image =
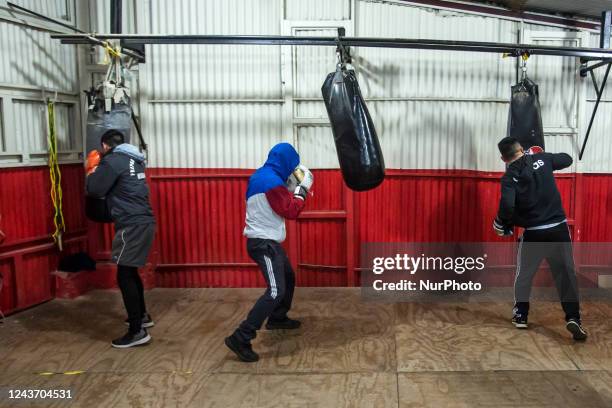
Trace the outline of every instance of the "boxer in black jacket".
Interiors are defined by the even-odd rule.
[[[518,328],[527,328],[530,295],[533,278],[543,259],[548,260],[565,315],[566,327],[572,334],[575,340],[586,340],[587,334],[581,325],[577,285],[570,234],[565,213],[554,177],[553,171],[569,167],[573,162],[572,157],[564,153],[553,154],[549,153],[526,154],[516,138],[506,137],[499,142],[498,147],[507,168],[501,182],[501,197],[498,214],[493,223],[494,230],[500,236],[511,236],[514,226],[522,227],[526,230],[520,239],[514,288],[515,300],[512,323]]]
[[[112,243],[112,261],[118,265],[117,272],[118,285],[121,291],[128,318],[125,323],[130,327],[124,336],[111,341],[114,348],[126,348],[147,343],[152,339],[146,329],[152,327],[154,323],[146,308],[142,281],[138,273],[138,268],[144,266],[151,248],[155,232],[155,220],[149,198],[149,189],[146,182],[145,169],[145,156],[134,146],[124,142],[124,137],[119,131],[110,130],[101,137],[101,143],[104,154],[102,158],[89,154],[87,163],[88,173],[86,180],[87,195],[98,198],[106,198],[115,227],[115,236]]]

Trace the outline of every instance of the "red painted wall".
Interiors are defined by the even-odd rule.
[[[50,194],[49,171],[47,167],[23,167],[0,169],[0,228],[7,237],[0,244],[0,272],[5,280],[0,295],[0,309],[5,313],[29,307],[53,298],[55,294],[55,280],[51,274],[57,267],[58,260],[60,255],[52,241],[51,235],[54,230]],[[87,249],[87,233],[83,205],[83,170],[81,165],[62,165],[63,207],[67,231],[64,237],[66,254]]]
[[[357,194],[345,188],[339,170],[316,170],[313,194],[299,220],[288,223],[288,237],[285,246],[297,272],[299,286],[349,286],[359,284],[359,247],[363,242],[497,242],[490,226],[499,198],[499,173],[440,170],[388,170],[385,182],[376,190]],[[164,287],[242,287],[261,286],[265,283],[245,251],[245,240],[242,234],[247,180],[253,170],[233,169],[150,169],[149,176],[153,204],[158,222],[158,231],[154,250],[150,259],[155,269],[156,285]],[[51,208],[47,167],[0,169],[0,228],[8,237],[0,246],[0,270],[5,280],[0,306],[4,311],[17,310],[54,297],[53,281],[49,273],[57,266],[58,254],[49,236],[52,230]],[[611,215],[608,209],[612,203],[612,174],[560,174],[558,181],[575,240],[585,242],[612,242]],[[91,255],[101,262],[109,258],[113,227],[88,224],[82,211],[83,173],[80,165],[63,166],[64,209],[68,228],[67,252],[92,248]],[[589,265],[595,273],[610,273],[607,265]],[[104,279],[113,280],[112,270]]]
[[[500,242],[491,229],[491,222],[497,209],[500,173],[441,170],[388,170],[385,182],[377,189],[364,193],[355,193],[345,188],[339,170],[316,170],[314,192],[299,220],[287,223],[288,236],[285,246],[297,272],[298,284],[304,286],[337,286],[356,285],[359,281],[359,247],[363,242]],[[228,169],[150,169],[149,174],[153,204],[158,221],[158,232],[153,257],[158,287],[240,287],[261,286],[265,283],[245,251],[245,240],[242,234],[244,218],[246,185],[252,170]],[[606,208],[612,197],[612,174],[588,175],[560,174],[557,179],[575,241],[612,242],[612,233],[599,223],[610,218]],[[96,241],[104,243],[100,248],[99,258],[108,257],[110,233],[108,229],[99,229]],[[541,282],[548,283],[548,277],[543,277]],[[513,278],[509,272],[508,283]]]

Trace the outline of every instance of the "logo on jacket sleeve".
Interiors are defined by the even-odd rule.
[[[129,166],[130,172],[130,176],[134,176],[136,175],[135,168],[135,163],[134,159],[130,158]]]

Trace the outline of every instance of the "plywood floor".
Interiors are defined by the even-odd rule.
[[[261,331],[254,344],[262,359],[256,364],[242,364],[223,346],[223,339],[240,322],[262,289],[156,289],[147,293],[148,305],[157,325],[151,331],[153,342],[148,346],[126,350],[111,349],[108,341],[124,332],[124,315],[118,291],[96,291],[73,301],[56,300],[8,318],[0,327],[0,406],[109,407],[565,407],[612,407],[612,304],[588,303],[583,306],[584,322],[592,335],[585,344],[575,344],[565,330],[559,304],[542,302],[533,306],[529,331],[517,331],[508,322],[510,304],[494,303],[442,304],[387,304],[362,302],[358,289],[298,288],[292,316],[303,320],[302,329],[289,332]],[[6,400],[8,388],[71,389],[73,401],[17,402]]]

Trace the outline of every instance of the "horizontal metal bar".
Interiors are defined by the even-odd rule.
[[[303,211],[299,216],[298,220],[308,219],[312,220],[323,219],[336,219],[343,220],[347,218],[347,212],[343,210],[315,210],[311,211]]]
[[[286,101],[283,99],[225,99],[216,98],[212,99],[173,99],[164,100],[166,99],[149,100],[148,103],[155,104],[239,104],[243,103],[264,104],[281,104]]]
[[[206,262],[202,263],[163,263],[155,265],[155,269],[166,269],[197,268],[257,268],[258,265],[255,263],[243,263],[233,262],[209,263]]]
[[[253,173],[236,174],[226,173],[211,173],[209,174],[169,174],[165,175],[161,174],[150,175],[151,179],[156,180],[178,180],[201,179],[210,179],[233,178],[249,178]]]
[[[326,265],[314,264],[302,263],[298,263],[298,267],[309,269],[330,270],[346,270],[347,268],[346,266],[338,265]]]
[[[22,255],[52,250],[54,249],[56,245],[53,241],[50,235],[49,236],[32,238],[13,242],[2,247],[2,251],[0,253],[0,260]],[[80,241],[87,241],[87,230],[81,230],[83,229],[65,234],[63,239],[64,245]]]
[[[423,49],[494,53],[518,55],[522,54],[578,57],[587,58],[612,58],[612,50],[604,50],[595,48],[553,47],[540,45],[461,41],[448,41],[424,39],[404,39],[357,37],[342,37],[342,44],[346,46],[390,48]],[[59,39],[66,44],[86,44],[91,43],[95,40],[109,40],[122,39],[124,45],[159,44],[221,44],[286,45],[337,46],[337,37],[262,36],[216,35],[157,35],[123,34],[67,35],[51,35],[52,38]]]
[[[510,98],[466,98],[444,97],[408,96],[403,97],[366,97],[363,99],[367,102],[463,102],[486,103],[497,103],[510,104]],[[322,98],[318,97],[294,97],[293,102],[324,102]]]

